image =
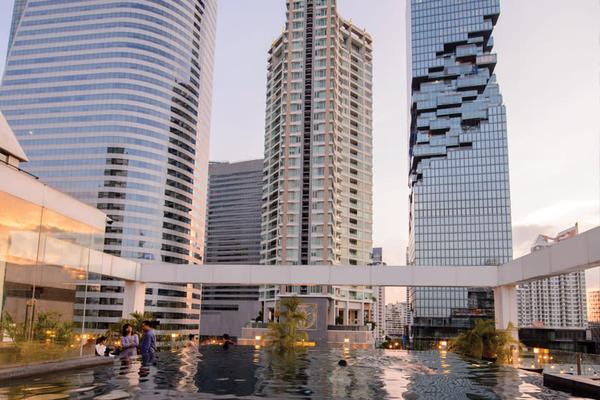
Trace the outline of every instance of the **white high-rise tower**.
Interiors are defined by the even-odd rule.
[[[273,43],[269,51],[265,135],[261,257],[264,264],[292,264],[367,265],[370,261],[372,238],[372,41],[369,33],[338,16],[335,0],[288,0],[285,30]],[[361,288],[312,286],[308,287],[267,287],[262,293],[266,317],[273,308],[276,297],[288,293],[329,298],[327,313],[330,324],[362,324],[371,318],[371,289]]]

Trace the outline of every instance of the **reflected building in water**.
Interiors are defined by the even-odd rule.
[[[166,262],[184,264],[201,264],[203,255],[204,227],[216,14],[216,0],[147,1],[133,0],[122,4],[109,1],[98,1],[82,4],[64,0],[45,2],[18,0],[15,4],[6,67],[0,91],[0,107],[30,158],[24,168],[51,186],[105,212],[111,218],[105,228],[104,251],[113,255],[148,262]],[[146,308],[160,319],[162,331],[197,332],[201,298],[200,288],[189,285],[149,285]],[[86,307],[87,322],[93,322],[98,332],[106,331],[108,324],[119,321],[123,282],[91,276],[87,286],[98,294]]]

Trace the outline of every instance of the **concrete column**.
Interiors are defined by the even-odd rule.
[[[510,322],[514,327],[513,336],[518,339],[518,319],[517,296],[517,290],[516,285],[506,285],[493,288],[494,296],[495,318],[495,324],[497,329],[507,329]]]
[[[346,301],[345,306],[343,313],[343,325],[349,325],[349,303],[347,302]]]
[[[128,319],[130,318],[130,314],[134,312],[143,313],[144,311],[146,284],[145,282],[133,281],[125,281],[124,294],[124,298],[122,314],[122,318]]]
[[[330,299],[332,300],[329,300],[330,305],[328,319],[328,325],[335,325],[336,317],[337,313],[336,304],[335,306],[336,301],[334,299]]]
[[[360,306],[360,310],[358,314],[358,325],[360,326],[364,324],[364,312],[365,312],[364,308],[364,304],[361,300]]]

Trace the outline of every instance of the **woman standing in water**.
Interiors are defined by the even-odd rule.
[[[137,348],[139,345],[139,338],[137,334],[133,333],[133,327],[129,324],[125,324],[122,328],[122,336],[121,340],[122,350],[121,355],[124,357],[133,357],[137,356]]]

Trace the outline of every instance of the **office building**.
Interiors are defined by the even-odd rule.
[[[231,163],[227,162],[210,162],[209,167],[209,176],[206,227],[205,260],[206,264],[244,264],[255,265],[260,263],[262,181],[263,159]],[[243,326],[251,320],[257,318],[260,309],[258,286],[205,286],[203,288],[200,336],[219,336],[225,333],[239,338]]]
[[[402,337],[405,333],[405,329],[408,324],[408,306],[406,302],[398,302],[394,303],[385,305],[385,319],[386,335],[390,337]]]
[[[600,325],[600,290],[595,290],[587,292],[587,319],[590,324],[596,325]]]
[[[595,351],[596,354],[600,354],[600,290],[593,290],[587,292],[587,307],[588,325],[591,335],[591,339],[594,343]]]
[[[374,316],[373,320],[375,323],[375,341],[384,341],[386,336],[386,301],[385,292],[386,288],[383,286],[373,287],[374,301],[373,312]],[[372,249],[372,261],[371,265],[385,266],[386,265],[383,261],[383,248],[378,247]]]
[[[407,11],[410,22],[409,37],[410,76],[409,181],[410,193],[408,262],[413,265],[462,266],[499,265],[512,259],[511,217],[506,122],[506,114],[494,72],[497,56],[492,52],[493,40],[492,32],[500,13],[499,0],[473,0],[458,2],[446,0],[411,0]],[[412,317],[411,335],[415,338],[443,338],[455,336],[461,329],[470,328],[475,318],[493,318],[493,296],[490,290],[475,288],[426,288],[408,288],[409,306]]]
[[[46,2],[18,0],[15,4],[6,68],[0,92],[0,106],[30,159],[25,169],[49,185],[105,212],[109,218],[104,240],[104,251],[117,256],[148,262],[202,264],[210,120],[212,73],[216,17],[216,0],[152,1],[132,0],[122,4],[104,0],[77,4],[67,0]],[[197,332],[200,309],[200,288],[189,285],[155,285],[148,288],[147,307],[161,322],[161,331],[182,333]],[[86,308],[89,317],[97,322],[97,331],[105,331],[109,324],[119,320],[118,308],[122,302],[122,282],[96,279],[88,283],[99,287],[99,304]]]
[[[587,328],[586,295],[585,272],[581,271],[535,281],[519,285],[517,290],[518,296],[519,327],[548,328]],[[574,226],[561,232],[555,237],[539,234],[531,250],[534,252],[578,234],[578,224]]]
[[[338,16],[335,0],[288,0],[285,29],[282,34],[274,40],[269,50],[265,131],[261,258],[266,265],[281,264],[366,265],[370,262],[372,243],[372,40],[367,31]],[[272,317],[277,296],[290,295],[310,296],[326,318],[327,324],[362,324],[372,318],[372,290],[364,287],[281,286],[261,289],[265,318]]]

